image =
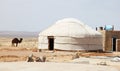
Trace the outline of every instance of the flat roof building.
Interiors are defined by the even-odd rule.
[[[114,30],[114,26],[110,27],[112,26],[108,26],[106,29],[106,27],[103,29],[99,29],[98,31],[102,33],[103,39],[103,50],[106,51],[120,51],[120,31],[118,31]],[[101,27],[100,26],[100,28],[101,28]]]

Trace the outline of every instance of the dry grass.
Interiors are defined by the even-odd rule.
[[[49,62],[71,62],[72,59],[82,57],[97,56],[116,56],[120,55],[120,52],[108,53],[104,53],[88,52],[73,52],[61,51],[57,51],[51,52],[46,50],[46,51],[41,52],[37,52],[38,42],[38,38],[23,38],[23,42],[22,43],[17,46],[19,47],[12,47],[11,44],[11,40],[14,38],[6,38],[0,37],[0,62],[13,62],[26,61],[27,57],[31,54],[32,54],[36,57],[46,56],[46,61]],[[120,66],[116,65],[115,67],[120,68]]]
[[[31,55],[31,53],[35,55],[36,56],[43,56],[43,55],[47,56],[48,61],[61,62],[68,61],[72,59],[73,58],[85,57],[94,56],[113,56],[120,55],[120,53],[104,53],[88,52],[69,52],[63,51],[47,52],[48,51],[42,52],[37,52],[38,48],[37,50],[38,44],[38,38],[23,38],[23,42],[22,43],[17,46],[19,47],[12,47],[11,44],[11,40],[14,38],[6,38],[0,37],[0,61],[5,61],[3,62],[7,61],[6,59],[8,56],[8,61],[11,61],[9,60],[14,61],[19,61],[24,60],[22,61],[26,60],[24,59],[25,57],[23,56],[29,56],[30,53]],[[6,60],[1,60],[4,59]],[[13,57],[13,60],[12,59]]]
[[[38,44],[38,38],[23,38],[23,42],[18,45],[18,47],[31,48],[37,48]],[[11,47],[11,42],[13,38],[8,38],[0,37],[0,47]]]
[[[0,56],[0,61],[5,62],[12,62],[21,61],[25,61],[27,57],[26,56],[22,57],[14,55],[3,55],[5,56]]]

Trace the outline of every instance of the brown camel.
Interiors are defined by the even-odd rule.
[[[13,40],[12,38],[12,46],[15,46],[17,47],[19,42],[20,43],[21,43],[23,39],[24,38],[20,38],[20,41],[18,38],[14,38]],[[16,44],[17,45],[15,45],[15,44]]]

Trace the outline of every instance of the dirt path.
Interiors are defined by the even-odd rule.
[[[13,62],[11,63],[0,63],[0,71],[107,71],[105,70],[110,71],[118,71],[116,68],[108,66],[101,66],[95,65],[85,64],[81,64],[67,63],[55,63],[51,62],[39,63],[34,62],[36,63],[19,62]]]

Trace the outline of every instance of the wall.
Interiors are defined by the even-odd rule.
[[[117,47],[117,51],[120,51],[120,39],[117,39],[117,44],[116,42]]]
[[[113,50],[112,45],[112,38],[115,37],[117,39],[115,40],[120,39],[120,31],[114,31],[113,29],[113,31],[99,30],[99,32],[101,32],[103,36],[103,50],[106,51],[112,51]],[[117,47],[120,46],[120,45],[119,41],[120,42],[119,40],[117,44],[117,40],[116,42],[117,46],[116,44],[116,50],[117,52]],[[120,51],[119,49],[118,51]]]

